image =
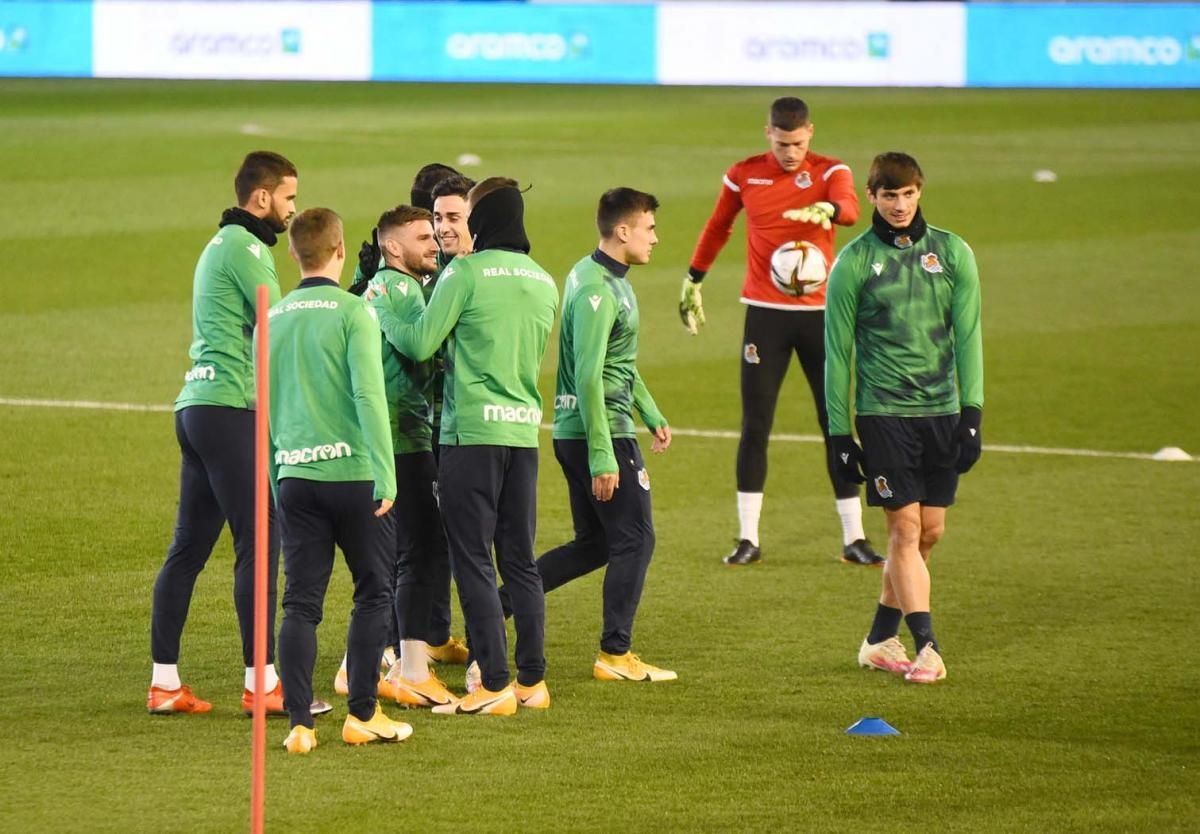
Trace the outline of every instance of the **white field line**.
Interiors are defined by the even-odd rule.
[[[12,398],[0,398],[0,406],[17,407],[30,407],[169,413],[173,411],[173,405],[71,400]],[[1020,454],[1116,459],[1154,460],[1154,453],[1129,452],[1003,444],[984,444],[984,451]],[[672,427],[672,436],[678,436],[721,439],[740,439],[740,432],[728,430],[694,429]],[[821,435],[778,433],[771,435],[771,441],[778,442],[821,443]],[[541,424],[541,430],[551,430],[552,424]]]

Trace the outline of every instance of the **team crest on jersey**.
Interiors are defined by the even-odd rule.
[[[752,343],[747,343],[744,347],[744,359],[747,364],[758,364],[762,361],[759,356],[756,344]]]
[[[920,262],[923,269],[930,273],[941,273],[943,268],[936,253],[930,253],[925,254],[921,257]]]
[[[909,248],[914,244],[909,234],[895,236],[894,244],[897,248],[904,249]]]
[[[874,478],[874,485],[877,492],[881,498],[888,499],[892,498],[894,494],[885,477],[881,475]]]
[[[795,178],[794,182],[797,187],[803,189],[809,188],[812,184],[812,180],[809,171],[801,171]]]
[[[650,489],[650,480],[646,469],[643,468],[638,471],[638,483],[644,490],[649,491]]]

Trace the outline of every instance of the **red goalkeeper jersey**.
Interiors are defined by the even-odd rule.
[[[770,256],[779,245],[792,240],[810,241],[821,249],[829,265],[833,262],[834,229],[825,230],[818,224],[783,219],[782,212],[824,201],[837,205],[836,225],[852,226],[859,216],[859,205],[850,168],[842,162],[810,151],[799,169],[793,172],[784,171],[772,153],[767,153],[751,157],[734,164],[724,175],[722,189],[713,212],[700,237],[691,260],[693,269],[707,272],[731,234],[733,224],[738,212],[745,208],[747,216],[747,269],[740,299],[745,304],[780,309],[824,309],[826,288],[798,298],[777,290],[770,277]]]

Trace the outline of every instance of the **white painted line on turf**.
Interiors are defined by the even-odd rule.
[[[171,413],[174,409],[173,405],[128,403],[78,400],[64,400],[17,398],[0,398],[0,406],[64,408],[73,409]],[[983,449],[990,452],[1113,459],[1158,460],[1157,453],[1129,452],[1001,444],[984,444]],[[740,432],[730,430],[696,429],[671,427],[673,436],[695,437],[713,439],[740,439]],[[783,442],[822,443],[823,439],[821,435],[780,433],[769,436],[772,442]],[[552,424],[542,424],[540,428],[547,431],[552,429]]]

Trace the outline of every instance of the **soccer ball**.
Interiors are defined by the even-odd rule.
[[[806,241],[789,241],[778,247],[771,255],[771,279],[777,289],[790,296],[799,297],[818,291],[824,284],[827,278],[827,267],[825,258],[821,250],[815,245]]]

